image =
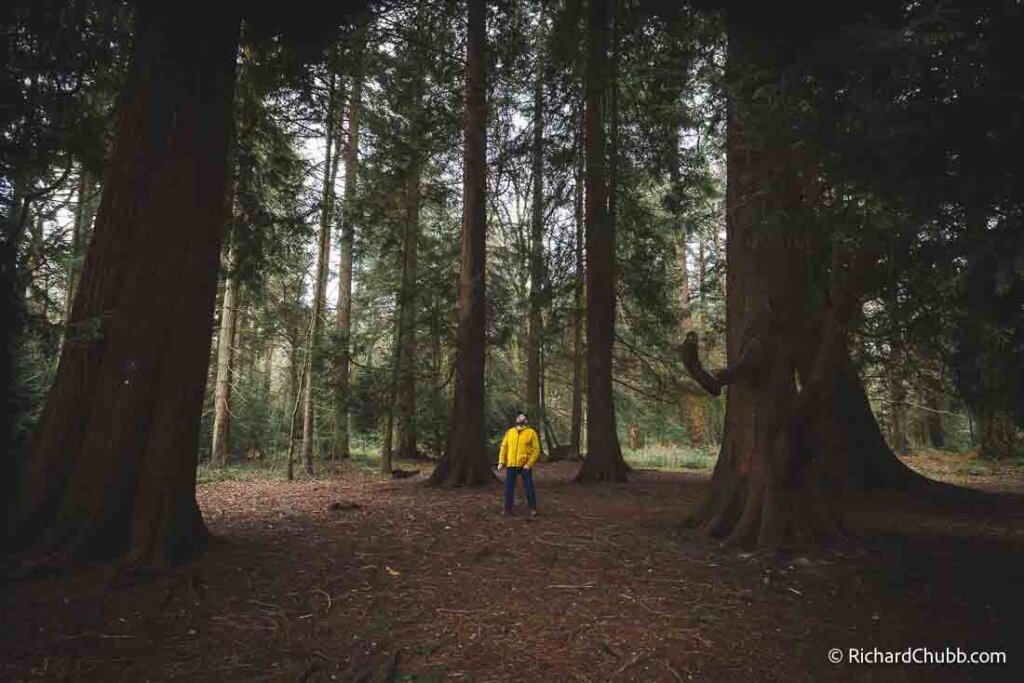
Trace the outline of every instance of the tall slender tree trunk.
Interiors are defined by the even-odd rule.
[[[531,227],[529,269],[530,274],[526,387],[526,411],[538,426],[538,433],[544,433],[540,428],[543,417],[540,413],[540,359],[543,330],[542,307],[543,277],[543,238],[544,208],[543,185],[544,124],[543,113],[543,79],[544,58],[543,54],[544,18],[542,10],[536,41],[536,59],[534,79],[534,103],[532,170]]]
[[[91,225],[95,209],[92,197],[93,189],[92,180],[87,170],[83,166],[80,171],[76,194],[76,206],[71,239],[65,295],[63,319],[65,323],[69,322],[73,302],[81,271],[82,258],[87,242],[89,229]]]
[[[574,288],[573,327],[573,376],[572,383],[570,440],[575,457],[579,457],[582,451],[583,397],[585,364],[583,334],[585,315],[584,208],[584,163],[582,125],[577,136],[578,160],[575,176],[574,209],[575,235],[575,266],[576,280]]]
[[[314,279],[314,295],[311,316],[309,346],[303,404],[303,433],[301,456],[305,473],[311,476],[313,472],[313,456],[315,397],[315,379],[319,369],[323,345],[321,337],[329,271],[330,236],[334,213],[335,183],[340,157],[339,153],[340,129],[337,123],[340,96],[333,64],[328,65],[331,70],[326,117],[324,175],[321,202],[318,254]]]
[[[464,187],[459,299],[459,320],[454,401],[447,434],[445,454],[429,479],[434,484],[475,485],[494,481],[487,453],[485,423],[486,300],[485,291],[486,253],[486,135],[487,120],[486,99],[486,5],[484,0],[468,0],[468,24],[467,43]]]
[[[440,305],[440,301],[435,300],[432,306],[431,323],[431,352],[433,375],[433,394],[436,401],[442,402],[445,397],[445,387],[446,381],[444,373],[445,367],[442,351],[442,318],[444,314]],[[435,450],[434,455],[438,459],[443,456],[446,422],[442,411],[435,411],[432,425],[434,446]]]
[[[166,563],[192,555],[202,546],[207,534],[194,495],[198,435],[210,350],[210,336],[222,234],[227,217],[227,149],[232,117],[234,71],[240,21],[235,7],[186,2],[137,4],[133,58],[91,247],[87,254],[56,379],[46,401],[20,490],[15,540],[40,549],[82,558],[127,555],[138,562]]]
[[[292,374],[296,378],[293,380],[294,386],[294,400],[293,407],[290,412],[286,462],[286,477],[288,481],[292,481],[294,477],[295,434],[297,426],[299,411],[304,393],[303,386],[306,380],[306,371],[308,366],[304,363],[300,371],[296,374],[294,369]],[[293,368],[297,368],[297,363],[293,363]]]
[[[902,377],[891,377],[888,385],[890,412],[889,437],[890,448],[896,453],[905,453],[910,450],[910,444],[908,430],[908,417],[906,407],[907,390],[903,383]]]
[[[593,0],[589,6],[586,114],[586,217],[587,377],[587,455],[577,477],[577,481],[625,481],[629,469],[623,458],[618,438],[613,396],[612,366],[615,323],[615,242],[614,225],[610,218],[605,151],[604,104],[609,82],[608,63],[608,16],[609,0]]]
[[[380,464],[380,472],[388,476],[392,470],[393,434],[394,411],[390,404],[388,405],[381,420],[381,441]]]
[[[687,240],[684,232],[680,237],[677,247],[678,251],[679,284],[678,295],[678,314],[680,326],[680,332],[684,335],[694,327],[691,305],[689,278],[689,268],[687,262]]]
[[[229,463],[230,423],[230,401],[235,363],[234,354],[238,312],[238,295],[239,285],[234,260],[235,250],[233,246],[229,249],[227,275],[225,281],[217,352],[214,409],[214,420],[211,449],[211,464],[222,468]]]
[[[418,125],[413,130],[414,151],[406,181],[405,214],[403,224],[403,259],[401,289],[399,296],[399,332],[396,343],[398,347],[398,393],[397,397],[398,417],[398,457],[413,460],[417,455],[416,394],[417,364],[417,343],[416,326],[418,315],[418,297],[416,288],[422,163]],[[417,111],[414,115],[418,117],[422,114]]]
[[[543,346],[541,347],[540,360],[539,403],[539,414],[541,417],[541,429],[538,433],[543,433],[545,439],[547,444],[547,455],[552,456],[559,447],[557,437],[553,428],[552,421],[547,418],[548,414],[547,405],[547,390],[545,378],[546,361]]]
[[[384,412],[381,419],[381,439],[380,472],[388,476],[392,470],[392,461],[394,450],[394,434],[396,406],[395,405],[399,390],[400,378],[402,367],[402,342],[401,338],[403,322],[400,299],[396,312],[393,326],[394,338],[390,368],[387,380],[386,399],[384,403]],[[404,282],[406,265],[403,253],[402,264],[402,281]]]
[[[45,279],[45,274],[40,277],[44,246],[44,225],[43,216],[36,210],[29,223],[29,242],[23,270],[25,275],[22,279],[21,286],[24,293],[24,300],[29,310],[44,319],[47,315],[47,297],[38,294],[47,290]],[[34,285],[32,276],[39,277],[42,281]]]
[[[0,377],[0,456],[6,466],[9,458],[14,465],[16,420],[20,410],[15,373],[15,363],[16,349],[23,330],[23,303],[18,284],[18,254],[24,231],[25,205],[23,183],[15,172],[12,179],[13,191],[11,207],[6,219],[0,227],[0,311]],[[0,484],[0,493],[4,500],[11,500],[8,489],[14,487],[14,477],[7,477],[4,484]],[[5,510],[5,522],[14,512]]]
[[[698,265],[698,302],[697,313],[695,322],[698,327],[703,327],[705,320],[705,310],[704,299],[706,288],[706,273],[707,269],[705,245],[703,236],[698,233],[697,237],[698,247],[697,263]],[[692,301],[691,303],[691,315],[692,313]]]
[[[353,250],[356,222],[358,215],[356,194],[359,154],[359,140],[364,66],[365,36],[361,40],[353,78],[348,117],[348,137],[345,158],[345,177],[342,224],[340,240],[340,264],[337,318],[339,363],[336,393],[336,429],[334,441],[334,458],[346,458],[350,457],[349,412],[352,312]]]
[[[417,359],[417,323],[420,298],[416,289],[421,195],[421,178],[426,152],[423,91],[425,86],[424,74],[418,70],[414,75],[405,113],[409,123],[406,132],[409,151],[404,170],[404,201],[402,221],[402,276],[398,297],[398,327],[396,338],[395,397],[398,445],[396,452],[399,458],[411,459],[416,457],[418,436],[416,410],[418,364]],[[422,26],[424,7],[422,3],[417,6],[416,23]],[[417,50],[411,50],[410,54],[414,59],[421,53]]]
[[[679,273],[678,311],[680,338],[685,338],[686,334],[695,329],[692,308],[688,259],[688,235],[683,219],[682,208],[674,197],[672,207],[679,235],[677,246],[678,269]],[[691,446],[699,447],[707,443],[707,412],[704,398],[692,393],[686,393],[682,398],[681,410],[683,421],[686,427]],[[681,184],[680,161],[678,157],[679,139],[677,130],[673,145],[669,171],[673,188]]]
[[[927,378],[925,382],[924,391],[926,403],[929,409],[925,419],[928,442],[933,449],[944,449],[946,445],[945,433],[942,424],[941,415],[945,407],[939,378]]]

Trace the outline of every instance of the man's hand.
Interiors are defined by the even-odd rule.
[[[527,464],[523,466],[524,471],[525,470],[530,470],[531,468],[532,467],[528,464]]]
[[[500,463],[497,466],[497,470],[501,471],[504,467],[504,465]]]

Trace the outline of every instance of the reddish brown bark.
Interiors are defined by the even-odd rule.
[[[682,359],[696,380],[713,395],[728,385],[725,433],[709,496],[693,520],[705,533],[739,544],[774,548],[820,542],[844,534],[840,503],[843,492],[878,488],[939,490],[944,488],[915,474],[893,455],[879,430],[847,348],[847,325],[858,299],[861,264],[842,264],[834,258],[828,301],[823,306],[812,303],[813,284],[803,266],[812,239],[780,225],[780,217],[801,214],[799,159],[790,158],[783,143],[763,129],[753,130],[767,115],[752,95],[760,84],[751,75],[771,72],[751,48],[750,36],[730,22],[728,77],[729,86],[727,222],[727,369],[711,373],[699,364],[696,335],[688,334]]]
[[[613,398],[612,357],[615,323],[615,242],[614,225],[609,216],[607,168],[605,158],[605,131],[603,111],[609,82],[608,53],[608,0],[594,0],[589,7],[586,109],[586,242],[587,350],[587,454],[576,480],[581,482],[600,481],[625,481],[629,469],[623,458],[618,438]]]
[[[171,4],[143,3],[138,6],[133,61],[122,104],[114,148],[107,171],[92,244],[85,261],[55,382],[48,396],[20,489],[16,539],[36,550],[86,557],[128,555],[136,561],[161,563],[182,559],[201,549],[207,533],[194,498],[198,431],[210,350],[211,325],[222,234],[226,218],[227,145],[231,122],[235,58],[240,18],[231,8],[187,2]]]
[[[403,225],[402,254],[402,277],[398,300],[399,304],[397,346],[397,389],[398,443],[397,454],[399,458],[414,459],[417,454],[416,392],[417,388],[417,342],[416,325],[418,314],[418,298],[416,289],[422,163],[422,141],[419,120],[423,115],[421,108],[421,98],[417,95],[414,99],[415,110],[411,115],[415,122],[410,133],[413,150],[407,171]]]
[[[484,414],[485,394],[486,318],[485,278],[486,266],[486,56],[486,8],[484,0],[468,0],[465,148],[462,242],[459,299],[459,322],[454,403],[449,421],[445,454],[429,479],[434,484],[475,485],[495,481],[487,455]]]
[[[800,403],[795,381],[797,356],[806,327],[801,322],[807,283],[794,258],[799,253],[797,245],[766,217],[781,215],[793,198],[778,180],[786,167],[772,137],[752,128],[752,121],[760,121],[751,75],[759,62],[751,50],[747,34],[730,22],[727,81],[729,85],[727,221],[727,370],[707,374],[696,361],[696,335],[688,335],[683,359],[699,383],[714,394],[722,384],[729,387],[722,447],[713,476],[711,493],[694,520],[705,533],[739,544],[772,547],[821,540],[839,534],[838,509],[825,493],[817,440],[808,412],[814,404]],[[804,388],[804,395],[811,391],[809,384],[831,374],[838,345],[845,343],[839,311],[832,311],[830,327],[815,349],[814,378]]]

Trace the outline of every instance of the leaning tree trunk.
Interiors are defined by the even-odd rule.
[[[221,237],[226,219],[227,146],[231,124],[234,69],[240,21],[236,12],[222,6],[189,3],[140,3],[136,18],[134,53],[91,247],[86,258],[57,375],[38,424],[31,457],[21,482],[16,537],[23,544],[76,557],[128,556],[136,561],[162,563],[189,557],[202,546],[207,534],[194,494],[198,435],[208,363]]]
[[[228,274],[225,282],[218,339],[214,399],[214,420],[211,449],[211,464],[220,467],[227,466],[229,459],[230,423],[230,404],[235,361],[234,354],[238,312],[238,296],[239,284],[234,262],[234,248],[230,247],[228,257]]]
[[[623,458],[618,438],[613,399],[612,358],[615,322],[615,242],[614,227],[609,216],[603,111],[608,83],[608,0],[593,0],[589,9],[586,112],[586,205],[587,387],[587,455],[577,477],[578,481],[625,481],[629,469]]]
[[[459,299],[459,316],[454,403],[449,421],[445,454],[429,479],[433,484],[476,485],[494,481],[487,454],[484,410],[485,392],[486,322],[485,275],[486,267],[486,55],[486,5],[484,0],[468,0],[468,33],[467,41],[465,147],[462,240]]]
[[[301,449],[301,456],[305,474],[310,477],[313,473],[313,455],[315,396],[315,379],[318,374],[323,346],[321,335],[329,271],[330,233],[333,220],[336,176],[339,164],[340,139],[337,113],[339,97],[333,63],[328,66],[333,70],[330,77],[326,118],[326,145],[321,202],[319,243],[314,284],[314,293],[311,317],[309,348],[303,402],[303,435]]]

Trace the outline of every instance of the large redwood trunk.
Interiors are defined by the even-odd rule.
[[[807,280],[799,266],[799,243],[776,222],[793,204],[793,196],[778,176],[787,168],[775,137],[753,127],[764,120],[755,97],[755,67],[764,67],[752,51],[748,34],[730,21],[727,83],[729,87],[727,221],[727,370],[708,380],[699,366],[695,367],[696,337],[690,333],[683,349],[695,377],[715,393],[721,384],[728,384],[727,409],[722,447],[713,476],[711,494],[694,519],[706,533],[742,545],[773,547],[819,541],[837,534],[841,527],[835,503],[825,492],[820,443],[809,423],[813,422],[798,395],[796,381],[798,354],[805,352]],[[834,309],[817,345],[811,378],[802,378],[806,395],[815,379],[828,374],[830,363],[846,340],[840,324],[842,312]]]
[[[43,412],[19,492],[16,540],[35,549],[80,557],[128,555],[136,561],[161,563],[183,559],[201,549],[207,533],[194,496],[199,423],[207,371],[221,238],[226,218],[227,145],[231,123],[235,56],[238,43],[239,15],[223,5],[140,3],[135,22],[135,47],[112,156],[107,170],[93,241],[85,262],[58,371]]]
[[[629,469],[623,458],[618,438],[613,398],[612,362],[615,322],[615,243],[614,226],[609,216],[604,121],[603,111],[609,79],[608,56],[608,0],[593,0],[589,9],[586,109],[586,203],[587,389],[587,454],[577,477],[577,481],[625,481]]]
[[[705,533],[739,544],[771,548],[816,543],[843,535],[840,503],[846,492],[876,489],[926,489],[938,492],[945,488],[914,473],[895,457],[882,436],[849,353],[847,325],[858,300],[861,264],[844,264],[834,256],[827,302],[815,303],[812,295],[825,285],[812,282],[804,267],[814,238],[790,223],[802,213],[798,159],[788,155],[784,140],[762,128],[753,129],[771,116],[753,94],[762,83],[752,75],[770,73],[771,63],[760,59],[751,35],[730,21],[728,74],[729,91],[727,221],[727,368],[711,375],[699,364],[696,335],[689,334],[684,345],[684,363],[698,381],[713,394],[728,385],[725,431],[709,497],[693,519]]]
[[[494,481],[487,455],[484,411],[485,397],[486,317],[485,279],[486,263],[486,55],[486,8],[484,0],[468,0],[464,190],[459,303],[459,320],[454,403],[449,421],[445,453],[429,479],[433,484],[476,485]]]

